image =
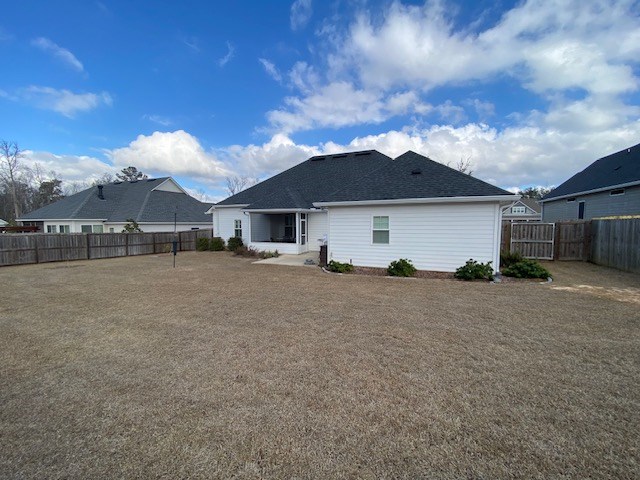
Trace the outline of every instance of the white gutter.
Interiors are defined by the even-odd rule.
[[[494,196],[476,196],[454,197],[417,198],[381,200],[348,201],[326,202],[314,202],[313,205],[317,207],[357,206],[382,205],[417,204],[430,204],[453,203],[462,203],[499,202],[508,205],[518,200],[522,197],[518,195],[496,195]]]
[[[615,189],[628,187],[633,186],[640,185],[640,181],[634,181],[621,184],[608,186],[590,190],[571,193],[569,194],[539,200],[539,203],[573,197],[606,191]]]
[[[30,222],[35,221],[54,222],[65,221],[63,222],[82,221],[100,221],[105,222],[109,219],[98,219],[92,218],[87,219],[87,218],[83,219],[73,218],[62,218],[58,219],[54,218],[46,218],[42,219],[38,218],[31,218],[23,219],[25,218],[20,218],[15,221],[26,221]]]
[[[204,213],[207,214],[212,214],[214,210],[222,208],[243,208],[249,206],[249,204],[236,204],[232,205],[213,205]]]
[[[288,209],[243,209],[244,212],[251,213],[309,213],[313,213],[322,212],[323,210],[318,208],[304,209],[299,209],[301,208],[295,209],[290,208]]]

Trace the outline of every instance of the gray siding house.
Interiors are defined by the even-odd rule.
[[[614,216],[640,215],[640,144],[599,159],[580,172],[575,175],[553,190],[540,201],[542,205],[542,218],[544,222],[550,222],[580,220],[587,220],[595,218]]]

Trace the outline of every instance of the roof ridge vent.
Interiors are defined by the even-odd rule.
[[[366,156],[371,155],[371,151],[364,151],[362,152],[357,152],[356,151],[355,156]]]
[[[321,161],[325,160],[326,157],[324,156],[317,156],[319,157],[315,157],[311,158],[311,161]]]
[[[347,158],[348,154],[336,154],[338,155],[333,155],[332,158],[336,159]]]
[[[158,179],[153,178],[151,179],[147,179],[147,182],[154,182]]]

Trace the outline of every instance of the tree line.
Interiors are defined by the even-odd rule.
[[[7,221],[11,224],[23,214],[45,206],[92,186],[102,185],[116,181],[126,181],[146,179],[148,176],[133,166],[126,167],[114,175],[107,171],[91,182],[72,183],[65,186],[61,175],[54,171],[44,172],[42,167],[37,163],[32,166],[26,165],[24,161],[24,153],[16,142],[0,140],[0,219]]]

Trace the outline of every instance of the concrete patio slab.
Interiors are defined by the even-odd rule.
[[[267,259],[259,260],[252,263],[261,264],[273,264],[293,266],[306,266],[317,267],[319,262],[319,252],[309,252],[297,255],[289,254],[283,254],[278,257],[269,258]],[[305,261],[309,259],[314,262],[314,265],[306,265]]]

